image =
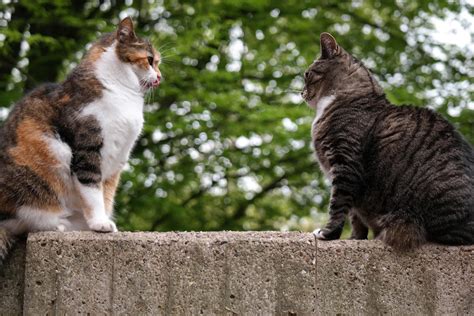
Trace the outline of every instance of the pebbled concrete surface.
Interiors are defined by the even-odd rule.
[[[317,250],[317,280],[318,314],[356,314],[379,315],[383,314],[402,315],[474,315],[474,276],[472,266],[474,262],[474,247],[452,247],[433,245],[427,245],[413,253],[397,253],[385,246],[379,241],[357,241],[348,240],[333,242],[319,242]]]
[[[105,315],[264,315],[389,314],[398,315],[474,315],[474,246],[464,247],[426,246],[414,253],[398,254],[376,241],[348,241],[316,242],[311,233],[256,232],[164,233],[125,233],[103,234],[87,232],[30,234],[25,251],[24,245],[17,248],[0,273],[0,315],[74,315],[78,314]]]
[[[19,240],[16,244],[12,251],[3,263],[0,263],[0,315],[21,315],[22,313],[24,285],[25,256],[26,240]]]
[[[105,234],[83,233],[45,233],[30,235],[28,242],[27,274],[24,311],[28,315],[45,314],[105,314],[122,315],[127,314],[150,315],[215,315],[254,314],[309,315],[314,313],[316,308],[315,285],[315,240],[311,234],[286,233],[246,233],[228,232],[224,233],[133,233]]]

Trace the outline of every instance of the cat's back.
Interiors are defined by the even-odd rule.
[[[6,120],[2,125],[0,131],[0,148],[4,149],[11,146],[15,143],[18,132],[18,128],[25,124],[25,120],[29,124],[27,125],[35,124],[45,131],[50,130],[49,123],[56,113],[54,107],[58,95],[61,88],[60,84],[48,83],[40,86],[34,89],[13,105],[10,113]]]
[[[421,108],[408,105],[394,106],[386,108],[375,123],[373,136],[376,141],[377,148],[393,159],[405,161],[409,165],[416,163],[432,161],[433,166],[445,167],[451,163],[463,165],[466,167],[473,167],[470,163],[474,159],[473,148],[455,128],[455,127],[439,114],[432,110],[427,108]]]
[[[441,211],[456,205],[469,212],[474,212],[474,156],[472,147],[453,126],[439,114],[429,109],[410,106],[393,106],[385,110],[376,123],[366,157],[366,161],[376,162],[370,164],[373,169],[368,169],[370,180],[374,188],[378,187],[388,201],[393,201],[383,207],[399,207],[403,205],[420,209],[436,209]]]

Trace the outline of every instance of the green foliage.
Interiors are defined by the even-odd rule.
[[[410,103],[419,106],[431,105],[456,124],[470,142],[474,143],[473,82],[473,52],[456,46],[438,43],[433,36],[433,17],[444,17],[466,10],[472,13],[472,6],[454,1],[308,1],[294,0],[186,1],[178,0],[133,2],[130,6],[121,1],[86,1],[71,5],[66,1],[23,1],[5,5],[0,21],[4,26],[0,43],[0,106],[7,107],[25,91],[43,80],[61,80],[85,50],[86,43],[96,38],[99,32],[112,31],[120,16],[133,15],[138,33],[150,38],[164,55],[161,69],[165,79],[160,88],[147,98],[146,125],[123,179],[117,198],[118,224],[124,230],[236,230],[291,229],[310,230],[325,221],[329,196],[328,184],[320,173],[312,153],[310,131],[313,113],[299,98],[303,72],[319,53],[319,34],[324,31],[332,32],[343,47],[366,62],[382,82],[390,100],[397,104]],[[29,49],[22,49],[21,41],[29,43]]]

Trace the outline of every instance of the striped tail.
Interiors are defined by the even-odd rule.
[[[0,228],[0,265],[6,257],[9,251],[13,245],[15,240],[14,236],[8,231],[4,228]]]

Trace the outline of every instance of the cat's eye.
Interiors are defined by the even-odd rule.
[[[314,75],[318,75],[321,76],[325,73],[319,69],[312,69],[310,70]]]
[[[148,62],[152,67],[153,65],[153,61],[154,61],[153,57],[149,57],[151,56],[147,57]]]

